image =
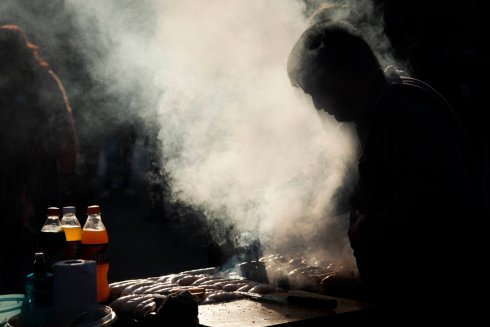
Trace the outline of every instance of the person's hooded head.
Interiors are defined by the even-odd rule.
[[[368,98],[369,90],[375,78],[383,75],[377,59],[370,47],[363,38],[356,34],[353,28],[346,24],[326,22],[317,22],[306,29],[295,44],[288,59],[288,74],[293,86],[299,87],[306,93],[312,96],[315,106],[318,110],[322,109],[333,115],[339,121],[349,122],[358,120],[363,106]]]
[[[16,25],[0,25],[0,87],[5,88],[18,88],[28,81],[32,80],[34,74],[33,70],[40,67],[48,68],[48,64],[44,60],[39,53],[39,47],[31,42],[21,28]]]

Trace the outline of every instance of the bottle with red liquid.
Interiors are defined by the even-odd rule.
[[[107,301],[109,296],[109,288],[107,275],[109,270],[108,249],[108,234],[101,217],[100,208],[98,205],[92,205],[87,208],[87,219],[83,227],[81,241],[82,259],[96,261],[96,272],[97,294],[97,302],[99,303]]]
[[[47,210],[47,219],[41,229],[39,236],[39,242],[38,244],[39,252],[43,252],[45,260],[48,266],[48,271],[52,273],[52,266],[55,262],[63,260],[63,256],[66,242],[65,234],[61,226],[61,223],[59,219],[60,213],[60,209],[57,207],[49,207]]]

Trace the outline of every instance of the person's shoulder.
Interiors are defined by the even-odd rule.
[[[402,128],[402,126],[418,126],[426,124],[433,124],[454,119],[450,105],[436,91],[431,89],[422,82],[408,76],[399,76],[395,79],[388,79],[389,83],[384,92],[376,108],[378,120],[389,123],[397,128]]]
[[[63,102],[64,94],[64,88],[62,83],[56,74],[50,69],[40,68],[38,76],[39,89],[43,91],[40,94],[40,101],[46,104],[53,103],[54,101],[58,102],[59,101]]]
[[[389,83],[388,94],[392,93],[394,95],[402,99],[406,102],[421,102],[424,104],[430,104],[438,106],[451,107],[447,100],[434,88],[427,83],[421,80],[411,76],[405,71],[397,69],[393,66],[388,66],[384,71],[385,76]]]
[[[385,77],[388,81],[392,83],[396,83],[400,82],[401,78],[410,77],[410,76],[406,71],[399,69],[392,65],[388,65],[383,71]]]
[[[405,111],[412,114],[419,112],[425,115],[429,114],[446,114],[452,111],[452,108],[448,101],[438,92],[433,88],[424,82],[411,77],[406,77],[402,76],[396,81],[391,81],[385,91],[380,102],[380,104],[390,110],[394,110]]]

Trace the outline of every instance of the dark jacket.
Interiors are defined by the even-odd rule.
[[[486,217],[480,206],[482,202],[472,175],[472,164],[464,133],[452,108],[439,94],[423,82],[410,78],[401,77],[394,80],[372,104],[365,119],[357,124],[362,150],[358,166],[359,177],[357,193],[352,201],[353,209],[360,210],[365,217],[359,227],[359,241],[353,248],[361,277],[374,301],[394,304],[398,300],[411,302],[424,296],[446,300],[448,295],[465,288],[460,285],[451,285],[446,282],[453,276],[453,282],[467,273],[467,267],[461,267],[461,262],[467,262],[478,249],[475,242],[478,238],[476,232]]]

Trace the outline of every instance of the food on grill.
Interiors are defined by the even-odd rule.
[[[244,298],[243,297],[243,295],[236,293],[232,292],[220,291],[216,291],[218,292],[214,292],[208,296],[203,300],[202,304],[215,303],[222,302],[231,301]]]
[[[236,291],[241,287],[247,284],[241,283],[228,283],[224,285],[222,289],[224,290],[222,291],[231,292]]]
[[[119,317],[127,317],[142,318],[146,314],[152,310],[156,308],[156,299],[163,299],[166,297],[164,295],[156,294],[130,294],[122,296],[111,302],[110,307],[116,312]]]
[[[238,264],[236,272],[220,273],[214,268],[206,268],[186,271],[181,273],[115,282],[110,284],[110,305],[119,317],[130,317],[136,320],[150,317],[154,317],[166,302],[168,297],[174,298],[178,295],[186,294],[184,304],[192,306],[188,303],[191,299],[201,305],[237,300],[253,296],[263,295],[293,289],[317,292],[322,291],[322,282],[328,276],[341,270],[342,266],[333,262],[315,260],[313,264],[309,264],[307,260],[277,255],[270,255],[248,263]]]
[[[251,293],[262,294],[266,294],[275,292],[279,292],[284,291],[275,286],[267,284],[257,284],[247,291]]]
[[[240,277],[232,278],[227,278],[219,276],[200,274],[190,274],[180,273],[142,279],[135,279],[128,281],[115,282],[110,284],[112,301],[111,306],[122,317],[134,315],[141,317],[156,309],[155,299],[161,299],[166,296],[186,291],[193,295],[199,304],[204,304],[228,301],[244,298],[239,292],[249,292],[257,294],[264,294],[285,291],[275,286],[245,279]]]
[[[110,297],[111,299],[116,298],[120,296],[123,289],[128,286],[130,285],[137,284],[140,282],[144,281],[146,279],[133,279],[129,280],[112,283],[110,287]]]
[[[146,286],[151,286],[155,283],[152,281],[141,281],[136,283],[135,283],[124,287],[121,292],[121,294],[122,296],[134,293],[142,293],[141,289]]]
[[[273,254],[259,258],[259,261],[265,264],[269,283],[287,290],[292,289],[296,289],[317,292],[323,291],[321,281],[327,276],[342,270],[343,266],[335,262],[324,260],[309,260],[298,258],[290,258],[277,254]]]
[[[179,279],[178,278],[177,284],[178,284],[182,286],[186,286],[190,285],[198,279],[199,279],[199,277],[195,275],[184,275],[184,276]]]
[[[253,282],[249,282],[251,283],[246,283],[246,284],[238,288],[237,291],[242,292],[247,292],[252,288],[258,284],[259,283]]]
[[[135,305],[131,312],[133,317],[139,318],[143,318],[150,312],[151,312],[156,309],[156,303],[153,298],[148,298]]]
[[[213,279],[213,277],[211,276],[206,276],[202,277],[193,282],[192,285],[198,285],[202,284],[202,283]]]

